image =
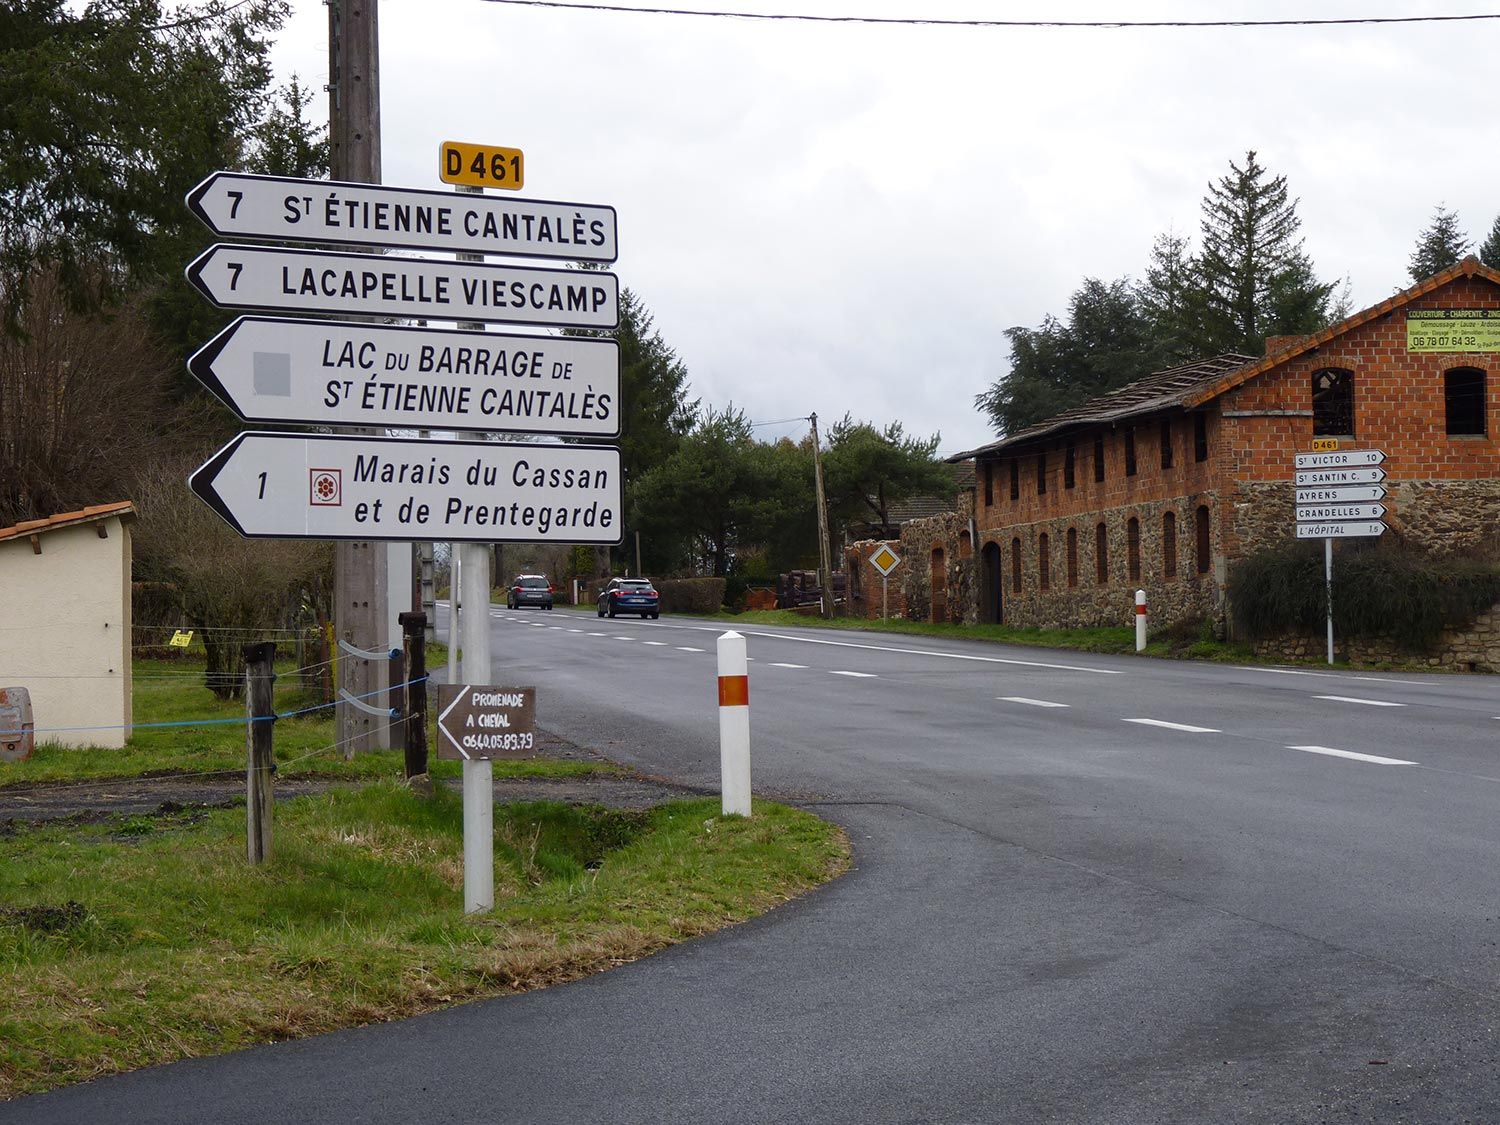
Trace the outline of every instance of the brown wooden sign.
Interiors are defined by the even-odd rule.
[[[535,719],[535,688],[496,686],[438,684],[437,689],[438,713],[438,758],[454,760],[475,760],[499,758],[529,758],[536,754]]]

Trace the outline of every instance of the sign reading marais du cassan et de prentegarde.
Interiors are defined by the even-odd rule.
[[[191,373],[245,420],[326,425],[500,431],[608,438],[620,435],[618,343],[608,338],[525,336],[330,321],[239,317],[188,361]]]
[[[190,488],[245,537],[420,541],[618,543],[621,538],[621,468],[618,448],[567,444],[512,444],[256,432],[240,433],[190,477]]]
[[[224,308],[526,324],[559,327],[613,329],[619,324],[618,279],[610,273],[227,244],[217,244],[187,266],[186,278],[215,304]]]
[[[187,207],[217,235],[233,238],[266,238],[281,241],[387,247],[434,251],[479,253],[592,262],[614,262],[617,257],[616,213],[613,207],[534,199],[504,198],[373,185],[214,172],[186,196]]]

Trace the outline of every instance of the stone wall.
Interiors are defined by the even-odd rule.
[[[1335,657],[1359,664],[1371,665],[1378,664],[1422,665],[1443,670],[1491,672],[1500,671],[1500,604],[1478,617],[1471,626],[1462,630],[1445,630],[1431,652],[1415,653],[1401,648],[1389,638],[1335,638]],[[1259,657],[1275,660],[1326,660],[1326,633],[1314,636],[1296,635],[1255,642],[1254,649]]]
[[[882,576],[868,560],[881,545],[889,546],[902,560],[886,579],[886,601],[890,618],[905,618],[904,581],[908,562],[900,540],[861,540],[844,547],[845,565],[850,584],[844,610],[850,616],[879,620],[882,615]]]
[[[969,539],[969,518],[966,512],[956,512],[909,522],[903,526],[897,551],[903,556],[903,593],[909,619],[933,621],[932,568],[933,550],[942,549],[942,577],[945,594],[941,622],[973,624],[977,618],[977,564]]]

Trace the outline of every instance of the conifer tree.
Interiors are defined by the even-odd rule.
[[[1500,216],[1497,216],[1488,236],[1480,247],[1479,256],[1484,264],[1493,268],[1500,269]]]
[[[1473,244],[1460,230],[1457,214],[1439,204],[1428,227],[1421,232],[1409,261],[1409,274],[1413,282],[1419,282],[1461,261]]]

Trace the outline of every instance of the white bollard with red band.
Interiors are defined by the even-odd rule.
[[[1147,640],[1147,616],[1146,593],[1143,589],[1137,589],[1135,596],[1135,607],[1136,651],[1140,652],[1145,649]]]
[[[751,816],[751,787],[747,652],[745,637],[731,630],[718,638],[717,649],[721,768],[722,814]]]

